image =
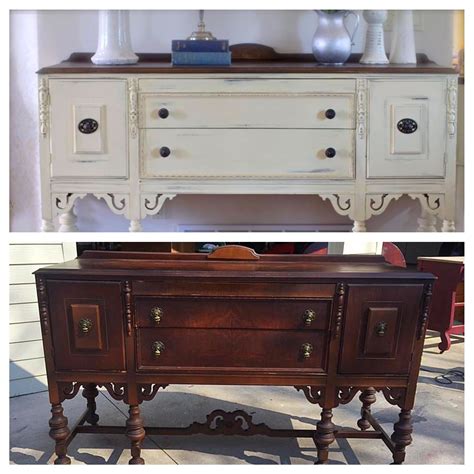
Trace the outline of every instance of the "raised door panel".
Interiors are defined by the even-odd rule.
[[[55,358],[55,365],[58,370],[125,370],[123,331],[123,313],[121,301],[121,284],[116,282],[47,281],[52,334]]]
[[[349,285],[339,367],[339,372],[345,374],[407,374],[409,370],[413,346],[419,324],[420,312],[420,304],[424,285],[404,285],[396,286],[380,285],[376,286],[360,285]]]
[[[445,173],[446,125],[446,88],[445,81],[437,80],[415,81],[411,80],[370,80],[368,157],[367,178],[376,178],[411,177],[415,178],[444,177]]]
[[[294,179],[301,178],[324,179],[332,178],[351,179],[354,175],[354,132],[350,130],[323,130],[229,129],[217,130],[187,129],[183,130],[165,129],[150,129],[141,131],[142,146],[141,157],[141,177],[146,178],[184,178],[188,177],[207,178],[270,178],[274,177]]]
[[[51,177],[110,177],[123,178],[127,177],[128,161],[127,92],[125,80],[71,80],[50,79],[51,111]]]

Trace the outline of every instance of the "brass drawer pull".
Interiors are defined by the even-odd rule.
[[[307,309],[304,313],[304,322],[306,326],[310,326],[316,319],[316,315],[315,311],[311,309]]]
[[[153,341],[152,348],[153,356],[156,358],[160,357],[165,348],[165,344],[163,342],[159,341],[155,341],[154,343]]]
[[[162,308],[158,307],[153,307],[150,312],[150,317],[155,324],[160,324],[162,316],[163,316],[163,312]]]
[[[82,334],[87,334],[92,330],[93,326],[93,322],[89,319],[81,319],[78,324],[79,329]]]
[[[382,337],[384,336],[388,328],[388,323],[384,322],[386,321],[381,321],[376,325],[375,330],[377,336]]]
[[[312,344],[308,343],[304,343],[303,345],[302,343],[301,349],[303,356],[306,359],[310,357],[313,351],[313,347]]]

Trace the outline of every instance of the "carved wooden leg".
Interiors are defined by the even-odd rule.
[[[442,231],[445,232],[454,232],[456,231],[455,226],[455,222],[452,220],[448,220],[444,219],[443,222],[442,227]]]
[[[418,220],[418,225],[417,232],[435,232],[437,231],[436,226],[436,217],[429,213],[428,213],[424,210],[422,210],[421,216]]]
[[[355,220],[354,219],[353,224],[352,232],[366,232],[367,229],[366,228],[365,221],[361,221]]]
[[[331,443],[335,440],[335,426],[332,422],[332,409],[328,409],[324,408],[321,413],[321,420],[317,422],[317,427],[315,435],[315,442],[317,447],[318,457],[317,464],[323,464],[327,463],[328,459],[328,448]]]
[[[143,420],[140,416],[140,410],[138,405],[130,405],[129,412],[129,417],[126,423],[126,434],[131,441],[131,453],[132,457],[129,461],[129,464],[144,464],[144,460],[140,456],[141,452],[141,448],[140,446],[142,441],[145,437],[145,431],[143,427]]]
[[[92,425],[96,425],[99,419],[99,417],[96,412],[96,402],[95,400],[99,393],[97,389],[95,384],[91,383],[85,385],[82,394],[87,400],[87,406],[88,412],[86,418],[87,422]]]
[[[75,214],[73,208],[71,208],[68,212],[64,213],[59,216],[59,221],[60,225],[59,232],[76,232],[78,231],[78,227],[76,225],[77,218]]]
[[[69,437],[70,431],[67,425],[68,419],[63,414],[63,409],[61,404],[53,404],[51,410],[52,416],[49,422],[50,429],[49,434],[51,438],[55,441],[55,453],[57,456],[53,464],[71,464],[71,460],[67,455],[66,439]]]
[[[411,410],[402,409],[399,415],[399,421],[394,424],[394,432],[391,437],[392,440],[395,444],[395,450],[393,454],[393,464],[401,464],[405,459],[405,450],[406,446],[410,445],[412,441],[411,432],[412,434],[413,428],[411,418]]]
[[[450,349],[451,343],[450,335],[448,330],[440,333],[441,341],[438,347],[441,353],[445,351]]]
[[[142,227],[140,221],[141,220],[130,220],[129,231],[130,232],[140,232],[142,231]]]
[[[361,418],[357,422],[358,427],[363,431],[369,429],[371,425],[367,419],[367,415],[370,414],[371,410],[370,408],[372,404],[376,402],[376,390],[372,387],[366,388],[368,389],[363,390],[359,398],[362,403],[361,414]]]
[[[41,232],[53,232],[55,231],[55,227],[53,222],[52,219],[42,219]]]

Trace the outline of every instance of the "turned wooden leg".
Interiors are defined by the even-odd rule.
[[[443,221],[442,227],[442,231],[445,232],[454,232],[456,231],[455,227],[455,223],[453,220],[449,220],[445,219]]]
[[[42,219],[41,232],[53,232],[55,231],[55,227],[53,222],[52,219]]]
[[[357,422],[358,427],[363,431],[369,429],[371,425],[367,419],[367,417],[371,412],[371,406],[376,400],[376,390],[372,387],[370,387],[364,390],[363,390],[359,398],[362,403],[361,412],[361,418]]]
[[[91,383],[85,385],[82,394],[87,400],[87,409],[88,411],[86,417],[87,422],[92,425],[96,425],[99,419],[99,417],[96,412],[96,402],[95,400],[99,393],[97,389],[95,384]]]
[[[406,446],[410,445],[412,441],[411,432],[412,434],[413,429],[411,417],[411,410],[402,409],[399,415],[399,421],[394,424],[394,432],[391,437],[391,438],[395,445],[395,449],[393,455],[394,464],[401,464],[405,459],[405,450]]]
[[[366,232],[367,229],[366,228],[365,221],[361,221],[355,220],[354,219],[353,224],[352,232]]]
[[[433,215],[423,210],[422,211],[421,216],[418,220],[418,225],[417,232],[436,232],[436,217]]]
[[[317,427],[315,435],[315,442],[317,447],[318,457],[317,464],[323,464],[327,463],[328,459],[328,448],[331,443],[335,440],[335,426],[332,422],[332,409],[323,409],[321,413],[321,420],[317,422]]]
[[[140,457],[141,451],[141,443],[145,436],[145,431],[143,425],[143,420],[140,416],[140,410],[138,405],[130,405],[129,412],[129,417],[126,423],[126,433],[127,437],[131,440],[131,459],[129,460],[129,464],[144,464],[144,460]]]
[[[140,232],[142,231],[142,227],[140,221],[141,220],[130,220],[129,231],[130,232]]]
[[[449,350],[451,345],[451,341],[450,337],[449,330],[442,332],[440,334],[441,341],[438,346],[439,349],[442,354],[445,350]]]
[[[67,451],[66,440],[70,433],[68,426],[68,419],[63,414],[63,409],[61,404],[53,404],[51,410],[52,416],[49,422],[50,430],[49,435],[55,442],[55,453],[57,457],[54,462],[54,464],[71,464],[71,460],[67,455]]]
[[[65,213],[64,213],[59,216],[59,221],[60,225],[59,232],[76,232],[78,231],[78,227],[76,226],[77,218],[74,212],[74,208],[70,208],[72,209]]]

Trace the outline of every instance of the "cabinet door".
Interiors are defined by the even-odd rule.
[[[51,108],[51,177],[127,177],[127,153],[128,147],[126,82],[122,80],[65,80],[51,79],[50,84]]]
[[[121,288],[119,282],[48,281],[48,290],[55,361],[56,369],[61,370],[125,370],[125,365],[123,334],[123,314],[121,300]]]
[[[380,285],[376,286],[360,285],[349,285],[339,368],[339,373],[350,374],[362,373],[369,374],[407,374],[409,370],[413,346],[419,321],[423,285],[402,285],[398,286]]]
[[[443,177],[445,173],[446,117],[446,92],[445,82],[440,80],[412,81],[401,81],[375,80],[370,82],[369,130],[367,178],[403,177]]]

